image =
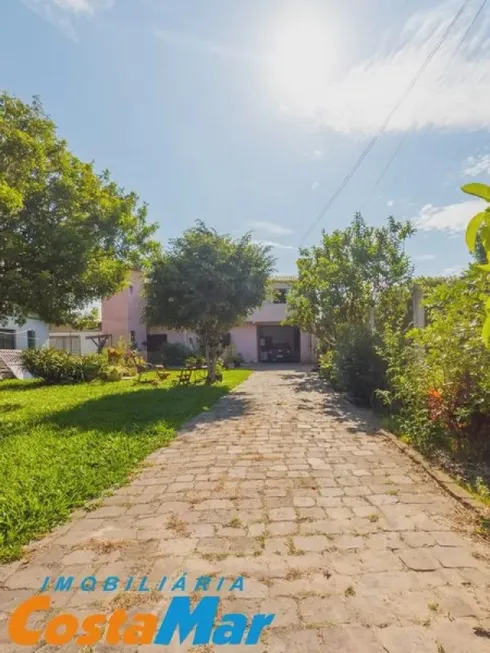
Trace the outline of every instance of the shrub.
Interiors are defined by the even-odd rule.
[[[125,368],[117,365],[107,365],[101,370],[100,377],[101,379],[106,381],[113,382],[121,380],[124,375],[125,377]]]
[[[170,343],[166,342],[161,346],[160,355],[160,362],[169,367],[181,367],[185,365],[186,359],[193,355],[192,349],[181,343]]]
[[[335,388],[348,394],[358,403],[371,406],[376,403],[377,399],[376,391],[386,387],[386,363],[377,351],[381,340],[366,327],[356,326],[345,326],[341,331],[334,348],[323,354],[320,358],[320,367],[322,372]]]
[[[480,297],[487,289],[488,282],[470,271],[462,278],[441,283],[430,291],[425,302],[430,317],[426,329],[413,329],[403,338],[394,334],[387,338],[385,353],[388,366],[389,391],[384,397],[395,408],[400,427],[419,447],[428,448],[444,446],[455,452],[479,456],[490,455],[490,351],[484,347],[481,337],[481,329],[485,316]]]
[[[73,383],[91,381],[99,377],[105,363],[104,356],[95,354],[85,355],[77,355],[51,348],[43,348],[41,349],[27,349],[22,352],[22,362],[23,368],[36,378],[40,378],[49,383]]]

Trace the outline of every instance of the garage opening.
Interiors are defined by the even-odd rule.
[[[293,363],[299,363],[301,358],[300,349],[300,332],[299,328],[290,326],[263,325],[257,327],[258,343],[259,361],[272,363],[276,362]]]

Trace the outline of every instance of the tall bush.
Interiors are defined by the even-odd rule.
[[[334,349],[330,349],[322,356],[320,366],[324,374],[332,383],[335,388],[346,393],[358,403],[373,407],[378,403],[376,391],[385,388],[386,363],[378,352],[380,341],[379,337],[366,327],[353,325],[344,327],[340,333]]]

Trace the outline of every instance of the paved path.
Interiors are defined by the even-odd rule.
[[[148,467],[129,485],[34,546],[28,563],[0,568],[0,618],[38,589],[45,575],[73,575],[79,580],[87,575],[128,577],[148,575],[150,584],[165,575],[176,579],[186,570],[189,588],[199,575],[246,577],[243,594],[223,592],[222,612],[276,612],[276,619],[258,646],[238,646],[229,650],[274,653],[430,653],[477,653],[490,651],[490,572],[488,548],[466,537],[456,523],[457,505],[415,465],[353,412],[340,406],[335,396],[320,393],[313,380],[303,372],[279,370],[256,372],[235,392],[192,422],[170,446],[151,455]],[[56,609],[64,607],[80,615],[122,607],[138,611],[162,611],[170,595],[157,593],[105,594],[99,588],[94,592],[55,593]],[[187,645],[95,647],[86,651],[186,651]],[[0,622],[0,650],[72,651],[80,648],[39,646],[16,649],[7,645],[5,621]],[[224,649],[206,646],[190,649],[204,652]]]

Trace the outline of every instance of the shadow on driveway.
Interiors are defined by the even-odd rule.
[[[370,410],[352,404],[340,394],[333,390],[330,385],[315,372],[311,371],[304,371],[295,375],[283,375],[283,378],[288,379],[293,386],[294,391],[303,395],[301,398],[300,409],[307,410],[310,403],[306,395],[310,392],[321,393],[323,397],[324,409],[325,414],[344,424],[347,430],[353,433],[361,433],[373,436],[379,432],[380,424],[375,414]]]

